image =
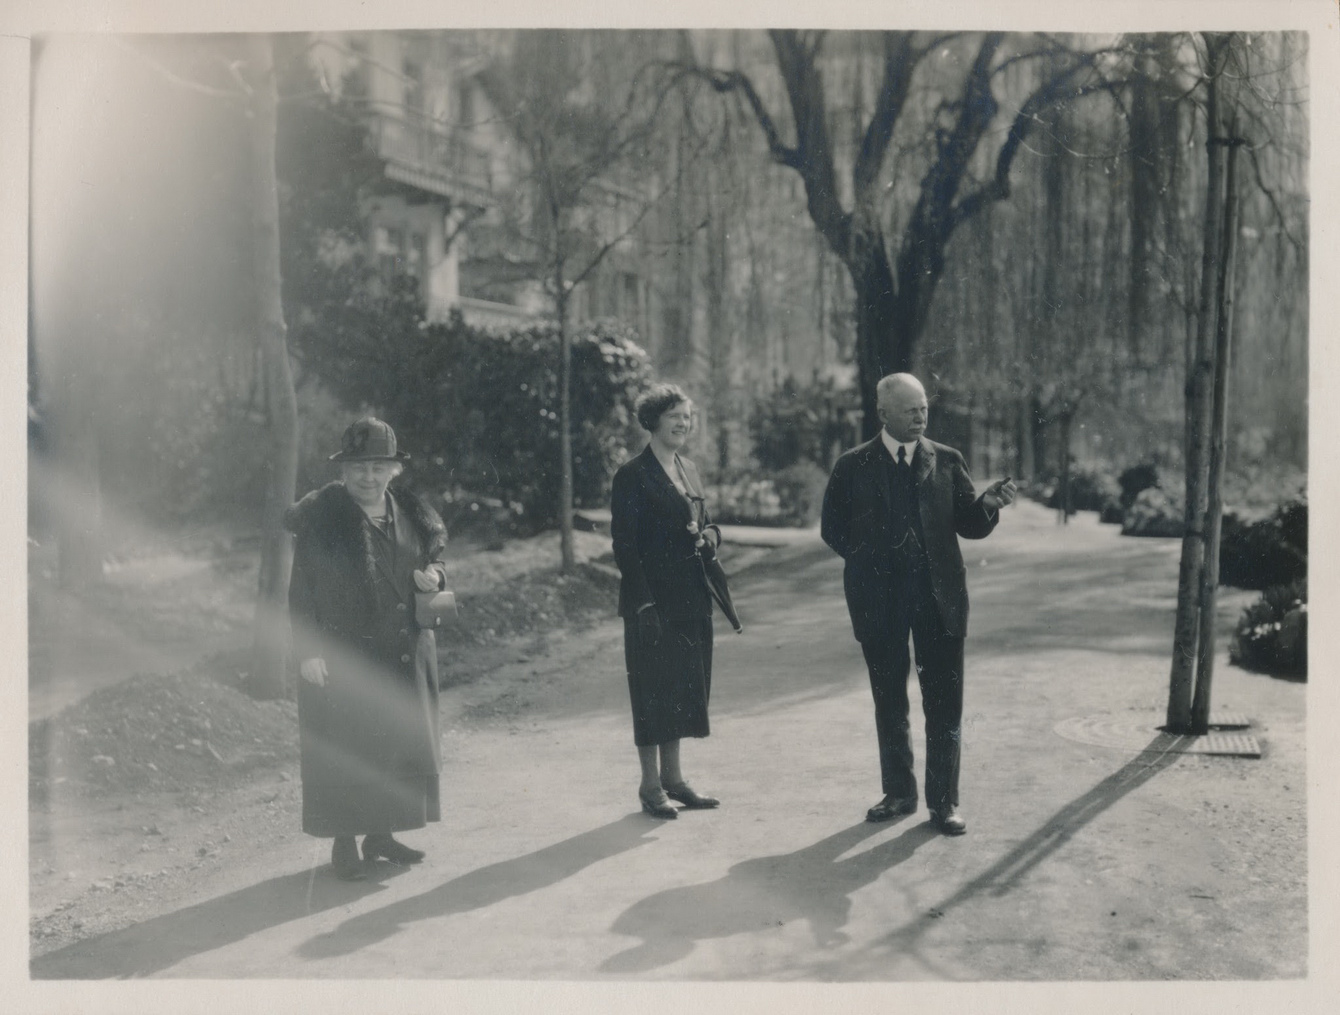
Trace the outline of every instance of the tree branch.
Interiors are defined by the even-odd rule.
[[[1283,232],[1292,245],[1300,252],[1304,250],[1304,245],[1291,231],[1282,209],[1273,190],[1265,183],[1256,148],[1245,146],[1253,167],[1256,184],[1266,196]]]
[[[865,205],[869,202],[898,120],[903,110],[917,63],[931,47],[915,50],[910,32],[883,32],[884,64],[883,78],[875,109],[862,139],[853,170],[853,187],[856,205]]]
[[[992,179],[961,199],[952,211],[955,226],[978,213],[986,203],[1006,199],[1010,193],[1010,174],[1014,158],[1034,126],[1041,111],[1062,101],[1079,99],[1095,93],[1112,91],[1125,86],[1125,81],[1105,81],[1092,85],[1067,87],[1067,83],[1078,73],[1091,65],[1092,61],[1086,57],[1071,68],[1058,74],[1031,95],[1019,110],[997,157],[995,170]]]
[[[797,140],[795,168],[804,180],[810,216],[838,256],[848,256],[851,230],[851,214],[842,208],[838,195],[836,172],[829,133],[823,79],[814,59],[821,37],[808,48],[799,33],[788,30],[773,30],[769,33],[791,105]]]
[[[646,202],[638,214],[626,229],[600,246],[579,272],[570,278],[568,287],[569,293],[587,279],[603,261],[608,254],[620,243],[635,232],[653,208],[657,206],[671,188],[666,187],[651,200]]]
[[[1003,40],[1003,33],[988,33],[983,39],[965,82],[957,120],[940,147],[940,153],[922,183],[921,195],[913,212],[913,225],[907,236],[918,236],[951,232],[959,219],[954,218],[952,201],[976,146],[996,112],[997,106],[991,87],[990,67],[996,51]]]
[[[758,93],[751,79],[739,70],[727,71],[693,67],[687,68],[690,73],[707,81],[715,91],[721,94],[736,92],[744,96],[763,132],[773,161],[799,171],[801,167],[799,153],[796,149],[785,144],[775,122]]]

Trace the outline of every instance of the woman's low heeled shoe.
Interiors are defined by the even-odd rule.
[[[390,834],[366,835],[363,844],[363,858],[368,861],[373,861],[380,857],[396,864],[407,865],[421,863],[426,856],[425,852],[407,846],[397,841]]]
[[[367,877],[359,858],[358,848],[353,838],[336,837],[332,847],[332,865],[335,876],[342,880],[350,881],[363,880]]]
[[[678,811],[670,805],[667,793],[661,792],[658,797],[650,797],[639,790],[639,797],[643,811],[653,817],[664,819],[673,819],[677,818]]]
[[[719,806],[720,801],[714,797],[699,795],[684,782],[677,785],[663,786],[664,792],[670,799],[678,801],[691,809],[711,809]]]

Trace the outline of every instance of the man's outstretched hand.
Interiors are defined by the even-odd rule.
[[[989,486],[984,492],[981,499],[984,505],[990,510],[997,511],[1002,507],[1013,503],[1019,490],[1011,477],[1007,477]]]

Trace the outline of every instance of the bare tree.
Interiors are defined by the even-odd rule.
[[[1002,32],[980,35],[956,74],[946,70],[944,56],[960,54],[971,41],[956,34],[938,37],[903,31],[879,32],[882,71],[872,108],[857,135],[854,154],[848,159],[834,128],[836,115],[827,98],[821,57],[828,35],[822,31],[775,30],[768,33],[790,107],[795,141],[789,141],[751,74],[739,68],[700,70],[719,92],[741,94],[763,131],[773,160],[796,171],[804,182],[810,219],[850,274],[857,303],[857,356],[866,434],[876,431],[875,384],[886,372],[912,369],[934,294],[945,267],[947,246],[956,229],[990,204],[1010,196],[1012,163],[1043,109],[1115,86],[1098,71],[1103,51],[1079,52],[1044,39],[1028,52],[1007,53]],[[1046,55],[1051,66],[1016,109],[982,181],[972,177],[974,164],[987,158],[983,142],[992,137],[1000,107],[995,84],[1010,68]],[[906,120],[909,146],[928,147],[927,164],[908,206],[892,217],[887,210],[885,162],[895,135]],[[914,86],[914,78],[934,53],[936,85],[943,97],[928,118],[919,119],[908,111],[929,93]],[[842,203],[839,165],[850,164],[849,203]],[[890,221],[901,222],[891,251],[887,234]]]
[[[1196,677],[1191,710],[1191,733],[1201,735],[1207,733],[1216,639],[1215,626],[1217,588],[1219,583],[1219,555],[1224,497],[1223,493],[1228,407],[1228,383],[1234,303],[1234,272],[1238,242],[1239,200],[1237,177],[1238,152],[1244,141],[1236,135],[1237,116],[1230,116],[1226,136],[1211,141],[1227,148],[1221,234],[1222,242],[1215,291],[1217,305],[1208,461],[1206,467],[1207,504],[1204,524],[1206,556],[1197,597],[1200,619]]]
[[[610,52],[594,53],[602,44],[595,33],[544,30],[516,33],[511,57],[496,64],[481,77],[489,97],[524,150],[529,169],[522,183],[534,213],[517,223],[523,245],[531,249],[534,267],[552,299],[559,338],[559,415],[561,471],[559,510],[562,570],[574,568],[571,375],[572,365],[571,325],[572,302],[579,287],[591,279],[607,257],[637,229],[656,197],[621,183],[620,171],[648,143],[669,88],[655,87],[648,73],[635,73],[622,83],[622,96],[608,94],[595,70],[618,70]]]
[[[292,549],[290,539],[283,526],[283,514],[293,499],[297,468],[297,406],[286,341],[280,266],[278,199],[275,164],[277,94],[271,37],[256,34],[247,39],[248,112],[251,144],[250,179],[252,200],[255,316],[262,361],[268,421],[272,436],[272,456],[268,465],[258,592],[255,616],[252,666],[253,692],[263,697],[282,694],[287,658],[287,600]]]

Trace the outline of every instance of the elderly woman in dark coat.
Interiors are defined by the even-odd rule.
[[[668,803],[672,798],[690,808],[715,808],[719,800],[696,793],[685,781],[680,764],[680,739],[709,735],[708,702],[710,692],[713,640],[712,611],[714,591],[708,580],[703,561],[713,562],[717,595],[725,596],[724,579],[714,562],[721,531],[707,521],[700,478],[693,463],[678,453],[689,437],[692,421],[691,404],[684,392],[672,384],[652,386],[637,402],[637,420],[652,436],[646,449],[621,467],[613,478],[611,530],[616,561],[621,573],[619,614],[625,620],[625,650],[634,732],[642,772],[639,796],[643,810],[656,818],[676,818],[678,811]],[[721,603],[736,624],[727,600]]]
[[[304,832],[333,839],[332,860],[336,875],[349,881],[365,877],[354,836],[363,835],[363,860],[383,858],[397,864],[419,863],[425,854],[394,839],[392,834],[440,820],[437,652],[434,632],[415,625],[415,593],[444,588],[446,530],[438,514],[406,490],[387,491],[408,456],[397,450],[394,431],[383,421],[368,416],[353,423],[344,434],[341,451],[330,458],[340,463],[341,479],[310,493],[290,509],[285,521],[297,537],[289,596],[296,658],[299,662],[299,710]]]

